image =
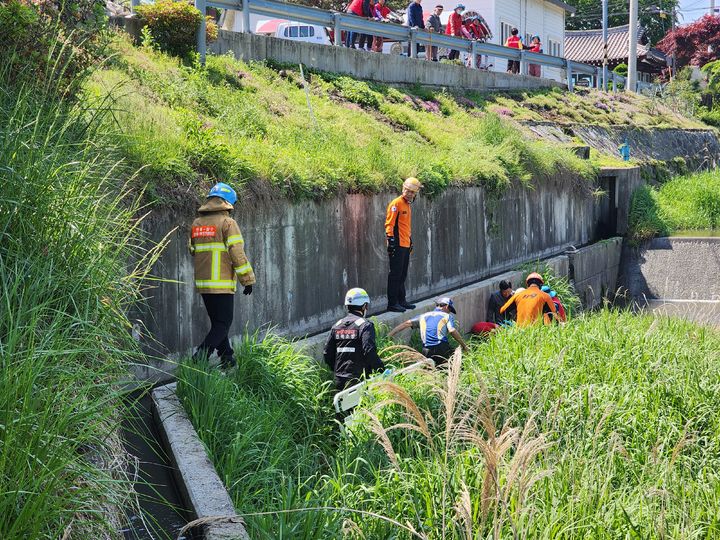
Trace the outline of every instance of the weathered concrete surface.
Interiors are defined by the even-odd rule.
[[[703,300],[716,301],[720,300],[720,283],[718,279],[720,272],[720,238],[670,237],[672,238],[656,238],[637,248],[627,247],[623,250],[622,273],[622,284],[627,288],[630,297],[642,303],[644,298],[662,300]]]
[[[507,272],[462,288],[450,291],[443,291],[439,296],[447,294],[452,296],[457,312],[456,318],[459,329],[462,333],[467,333],[474,323],[487,320],[487,303],[490,295],[498,289],[500,281],[507,280],[511,282],[514,288],[521,286],[522,272],[517,270]],[[417,304],[415,309],[404,313],[385,312],[372,318],[377,322],[391,328],[410,318],[434,309],[434,299],[428,299]],[[305,354],[321,362],[323,361],[323,348],[328,336],[324,333],[297,341],[297,347]],[[569,261],[567,256],[562,255],[544,261],[558,276],[567,276],[569,271]]]
[[[385,207],[395,194],[368,196],[352,194],[320,202],[289,203],[268,198],[240,202],[236,215],[246,241],[246,249],[259,281],[252,296],[236,295],[234,335],[270,324],[286,335],[301,336],[324,330],[343,315],[341,300],[348,287],[363,286],[371,295],[374,313],[384,310],[386,303],[387,258],[384,237]],[[611,205],[608,197],[599,198],[581,194],[562,183],[549,180],[532,188],[514,187],[497,199],[488,198],[482,188],[451,189],[432,201],[420,196],[413,209],[414,251],[411,258],[408,288],[410,300],[426,298],[514,268],[520,263],[561,253],[570,246],[580,246],[617,233],[611,226],[625,219],[618,214],[626,207]],[[160,355],[188,351],[202,340],[209,325],[200,296],[194,291],[192,259],[187,252],[187,229],[194,216],[163,213],[152,216],[149,235],[156,240],[179,227],[170,237],[170,243],[152,273],[167,280],[150,292],[145,312],[139,316],[157,341],[143,343],[148,348],[155,348]],[[138,366],[137,377],[158,379],[155,368]],[[607,180],[622,187],[627,179],[614,175]]]
[[[584,308],[591,309],[601,304],[604,298],[612,297],[616,289],[621,256],[622,238],[616,237],[599,242],[576,251],[568,251],[567,255],[569,260],[570,272],[574,287],[580,298]]]
[[[348,74],[356,78],[388,83],[406,84],[474,90],[508,89],[522,89],[566,86],[552,80],[536,77],[468,69],[462,66],[434,62],[397,55],[381,54],[333,46],[295,41],[255,34],[240,33],[220,30],[217,41],[210,48],[219,55],[230,51],[239,59],[247,61],[272,59],[278,62],[296,65],[300,63],[308,67],[323,71]]]
[[[209,523],[204,526],[205,540],[249,540],[243,521],[237,514],[230,498],[207,455],[206,451],[176,394],[176,384],[172,383],[155,389],[152,393],[153,411],[164,445],[172,460],[176,479],[182,495],[195,514],[196,519],[209,519]],[[214,521],[209,518],[219,518]]]
[[[603,153],[618,156],[618,147],[627,139],[630,146],[632,157],[642,161],[656,160],[669,162],[678,157],[682,157],[690,168],[712,168],[720,165],[720,142],[717,131],[712,129],[699,129],[659,128],[647,129],[631,128],[620,126],[605,126],[590,124],[573,124],[563,125],[547,122],[525,122],[530,130],[544,139],[566,144],[573,142],[573,137],[579,138],[586,144]]]
[[[720,300],[715,301],[709,300],[658,300],[648,299],[646,309],[658,314],[683,318],[696,323],[720,328]]]

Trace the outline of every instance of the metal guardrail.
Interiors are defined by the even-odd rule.
[[[495,44],[470,40],[387,22],[373,20],[346,13],[326,11],[321,9],[273,0],[195,0],[195,6],[204,16],[208,7],[213,7],[241,11],[243,32],[252,33],[250,26],[250,13],[331,28],[334,32],[334,45],[342,46],[341,37],[343,30],[382,37],[386,39],[409,43],[409,56],[415,58],[417,50],[416,44],[446,48],[470,54],[470,68],[476,68],[476,59],[482,55],[520,62],[520,73],[527,73],[527,65],[531,63],[551,68],[563,69],[569,90],[572,91],[574,86],[574,75],[583,74],[594,77],[594,86],[601,88],[602,69],[591,65],[571,61],[564,58],[510,48]],[[203,16],[198,34],[198,50],[201,62],[204,63],[206,54],[206,24]],[[625,78],[612,73],[612,91],[617,91],[618,83],[625,83]],[[638,89],[642,89],[647,83],[638,83]]]

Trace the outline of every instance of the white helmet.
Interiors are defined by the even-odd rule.
[[[370,303],[370,298],[368,294],[364,289],[360,288],[353,288],[348,290],[345,296],[345,306],[361,307],[365,305]]]

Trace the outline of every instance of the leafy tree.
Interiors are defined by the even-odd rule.
[[[658,44],[659,48],[668,55],[675,54],[678,69],[688,65],[702,66],[714,60],[720,59],[720,16],[706,15],[704,17],[690,24],[678,28],[674,31],[669,32]]]
[[[658,42],[672,26],[671,13],[678,4],[678,0],[639,0],[639,22],[647,31],[647,36],[651,44]],[[602,27],[602,4],[600,0],[564,0],[577,9],[575,16],[566,18],[566,29],[571,30],[577,30],[598,29]],[[629,9],[627,0],[609,0],[608,11],[609,15],[608,19],[609,27],[624,25],[629,23]],[[664,18],[660,15],[657,8],[661,9],[668,15]]]

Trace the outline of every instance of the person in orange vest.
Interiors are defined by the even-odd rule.
[[[556,308],[551,297],[547,293],[542,291],[541,288],[544,284],[544,280],[540,274],[534,272],[529,274],[526,280],[527,288],[517,292],[512,296],[508,300],[500,309],[501,315],[514,304],[517,310],[517,314],[516,325],[520,327],[527,326],[534,324],[540,320],[544,319],[545,324],[549,324],[556,314]],[[551,317],[544,318],[544,313],[552,313]]]
[[[211,323],[211,328],[201,344],[197,348],[192,358],[207,357],[216,351],[220,359],[220,367],[226,369],[236,365],[234,353],[228,338],[229,330],[233,320],[233,304],[237,281],[244,286],[243,295],[251,294],[256,281],[252,267],[245,254],[243,237],[236,221],[230,215],[238,198],[235,192],[228,184],[218,183],[210,190],[205,203],[199,209],[200,216],[193,221],[190,232],[189,250],[194,259],[195,286],[201,295]]]
[[[513,48],[522,50],[523,46],[522,39],[518,36],[519,32],[517,28],[512,28],[511,35],[506,39],[505,46],[509,48]],[[507,71],[509,73],[518,74],[520,70],[520,60],[508,60]]]
[[[389,262],[389,271],[387,283],[388,311],[403,312],[407,309],[414,309],[416,306],[407,302],[405,285],[409,264],[409,257],[412,249],[411,228],[411,205],[422,186],[417,178],[410,177],[404,181],[401,195],[390,202],[387,208],[385,224],[385,229]]]

